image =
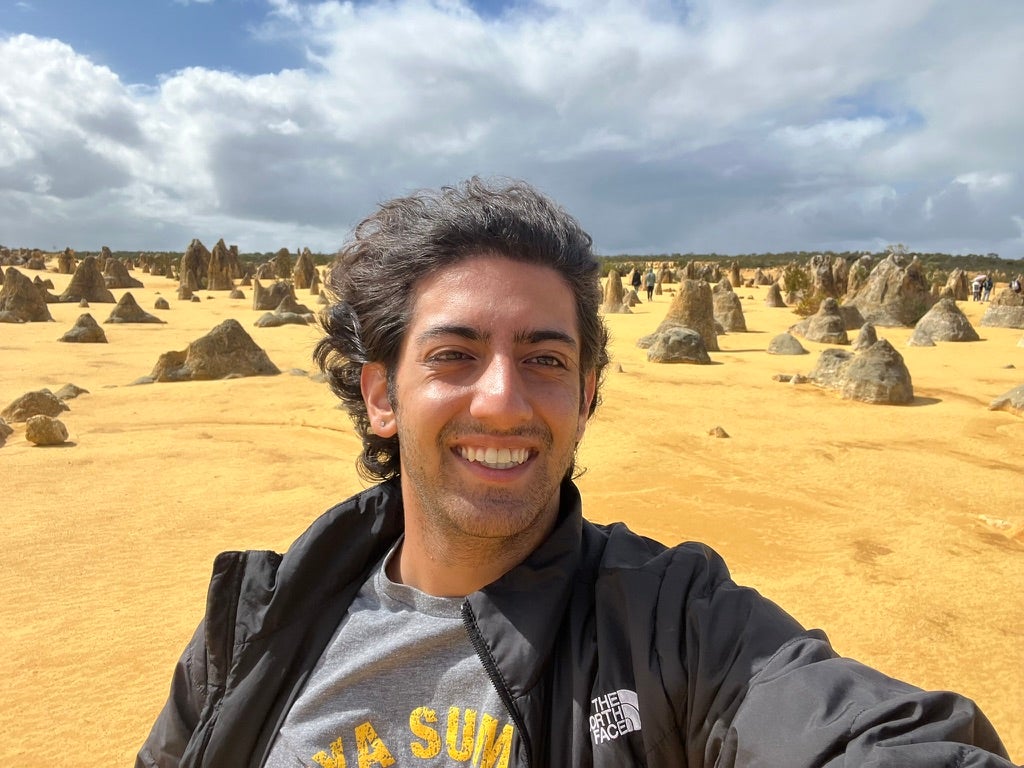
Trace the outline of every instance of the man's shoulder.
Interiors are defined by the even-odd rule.
[[[722,557],[708,545],[699,542],[687,541],[670,545],[635,532],[623,523],[598,524],[584,519],[583,532],[584,548],[597,563],[599,570],[605,573],[612,571],[638,573],[647,577],[670,578],[676,581],[684,581],[692,587],[712,588],[730,580],[730,574]]]

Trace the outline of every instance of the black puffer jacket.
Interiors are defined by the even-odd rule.
[[[463,613],[471,638],[516,723],[515,764],[535,768],[578,766],[750,767],[857,766],[991,768],[1012,766],[992,727],[972,702],[954,694],[923,692],[835,654],[822,633],[804,631],[790,616],[754,591],[733,584],[720,557],[697,543],[668,548],[617,525],[597,526],[582,519],[578,489],[565,482],[559,523],[549,538],[521,565],[465,601]],[[368,573],[402,532],[402,510],[397,481],[374,487],[334,507],[318,519],[284,556],[269,552],[230,552],[216,558],[205,617],[175,670],[170,697],[138,757],[137,766],[260,766],[283,718]]]

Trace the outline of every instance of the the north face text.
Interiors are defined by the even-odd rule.
[[[593,699],[590,720],[590,727],[594,745],[600,744],[631,732],[640,730],[641,724],[637,694],[633,691],[622,689]]]

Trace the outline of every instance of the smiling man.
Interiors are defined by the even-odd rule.
[[[179,662],[168,701],[138,756],[139,766],[359,766],[473,766],[477,768],[580,766],[775,766],[1010,767],[998,736],[971,701],[952,693],[922,691],[834,653],[823,633],[806,629],[756,591],[735,585],[718,555],[701,544],[666,546],[616,526],[586,522],[573,477],[575,450],[595,409],[607,355],[598,272],[589,237],[572,217],[525,183],[490,184],[475,180],[391,201],[361,223],[333,267],[330,285],[336,300],[324,318],[326,334],[315,354],[363,439],[360,471],[378,484],[324,513],[283,556],[268,552],[225,553],[216,559],[205,618]]]

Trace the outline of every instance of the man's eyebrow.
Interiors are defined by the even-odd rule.
[[[422,344],[444,336],[456,336],[471,341],[489,341],[490,334],[470,326],[454,324],[443,324],[428,328],[416,337],[417,343]],[[574,349],[578,349],[578,343],[572,336],[562,331],[551,329],[519,330],[515,335],[515,342],[522,344],[536,344],[552,341],[564,344]]]

